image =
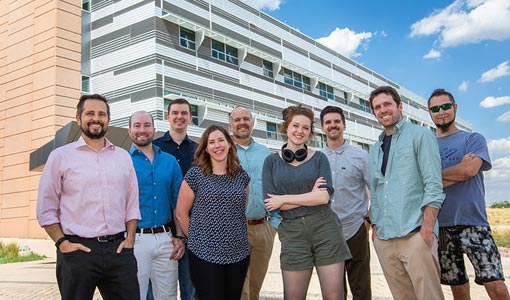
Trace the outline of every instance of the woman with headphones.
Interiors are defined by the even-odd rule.
[[[263,190],[266,208],[270,211],[279,210],[282,220],[278,229],[278,233],[281,244],[280,264],[282,271],[284,290],[284,299],[291,300],[304,300],[306,296],[313,269],[315,266],[319,279],[323,299],[332,299],[337,300],[344,299],[343,281],[344,263],[351,255],[342,234],[342,226],[337,216],[330,208],[330,198],[333,193],[331,173],[328,159],[322,152],[308,149],[306,144],[314,135],[313,127],[314,119],[314,112],[310,109],[300,105],[287,107],[282,113],[284,121],[280,130],[287,135],[287,142],[278,153],[274,153],[265,159],[263,170]]]

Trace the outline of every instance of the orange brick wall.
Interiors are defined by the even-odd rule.
[[[31,152],[53,139],[56,131],[68,122],[74,119],[75,107],[80,94],[81,74],[81,0],[46,0],[24,1],[0,0],[0,237],[41,238],[46,237],[46,233],[38,226],[35,213],[39,172],[29,172],[29,156]]]

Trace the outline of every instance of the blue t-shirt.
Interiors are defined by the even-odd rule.
[[[478,226],[489,226],[487,219],[485,203],[485,193],[483,171],[491,170],[491,164],[486,141],[484,137],[477,133],[472,133],[464,131],[459,131],[451,135],[444,137],[438,138],[438,142],[443,169],[453,166],[461,162],[464,156],[468,153],[472,153],[477,157],[481,158],[483,162],[479,172],[472,178],[454,185],[445,189],[446,198],[440,211],[438,217],[440,227],[463,225]]]

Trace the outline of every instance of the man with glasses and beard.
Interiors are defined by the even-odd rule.
[[[55,149],[49,156],[39,182],[37,209],[37,218],[39,223],[56,243],[57,251],[56,279],[63,300],[92,299],[97,286],[104,299],[140,299],[138,286],[136,261],[133,251],[137,223],[140,218],[138,199],[138,186],[135,171],[129,155],[124,149],[115,146],[105,137],[110,119],[110,109],[105,97],[96,94],[81,96],[78,103],[76,118],[82,132],[80,140]]]
[[[140,287],[140,295],[142,299],[146,299],[150,278],[154,299],[176,299],[177,291],[178,261],[184,253],[183,235],[177,225],[177,238],[173,238],[169,225],[172,221],[182,178],[181,170],[175,157],[162,151],[159,147],[152,143],[155,131],[153,118],[148,112],[140,111],[131,115],[128,132],[133,144],[129,152],[133,161],[139,185],[139,203],[142,219],[138,223],[135,241],[135,254],[138,266],[138,279]]]
[[[439,258],[441,270],[441,283],[450,286],[455,299],[470,299],[469,280],[466,273],[463,254],[467,255],[475,270],[475,284],[484,285],[491,299],[509,299],[508,291],[504,283],[504,276],[499,252],[492,236],[486,213],[483,171],[491,170],[491,163],[485,138],[478,133],[468,132],[458,129],[455,123],[457,108],[453,95],[443,89],[436,89],[428,99],[428,105],[431,118],[437,127],[436,135],[438,141],[442,165],[442,181],[446,197],[438,216],[440,229],[439,248]]]

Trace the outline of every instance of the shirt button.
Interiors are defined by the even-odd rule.
[[[157,210],[155,210],[154,213],[157,214]]]
[[[154,185],[157,185],[156,181],[155,183],[154,181]]]
[[[157,199],[157,196],[154,196],[154,199]]]

